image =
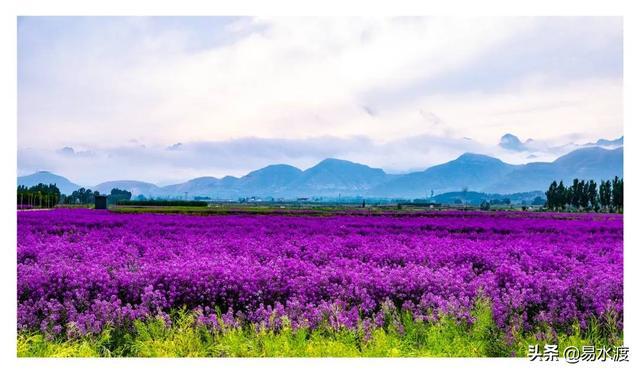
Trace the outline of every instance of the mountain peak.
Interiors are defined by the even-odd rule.
[[[269,165],[263,168],[264,169],[295,169],[299,170],[299,169],[293,166],[286,164],[272,164],[274,165]]]
[[[217,178],[210,176],[203,176],[201,177],[200,177],[188,180],[187,183],[208,182],[213,182],[218,180]]]
[[[371,167],[367,165],[345,160],[333,158],[328,158],[323,160],[314,166],[303,172],[307,174],[319,172],[346,173],[359,173],[361,172],[375,174],[379,176],[385,175],[385,172],[380,168]]]
[[[327,158],[305,171],[289,186],[304,194],[311,195],[339,195],[339,193],[352,193],[357,194],[369,189],[375,185],[380,184],[387,176],[385,172],[379,168],[373,168],[366,165],[344,160],[332,158]]]
[[[624,136],[620,136],[619,138],[611,139],[613,140],[605,139],[599,139],[594,143],[589,143],[583,145],[587,146],[606,146],[604,147],[611,146],[623,146],[624,138]]]
[[[62,193],[68,194],[75,190],[79,189],[81,187],[78,185],[73,183],[66,178],[48,171],[39,171],[32,174],[18,177],[17,180],[18,185],[32,186],[40,183],[45,184],[55,184],[59,188]]]
[[[489,156],[481,154],[468,152],[465,152],[457,158],[456,157],[456,161],[475,162],[487,162],[485,161],[493,162],[497,161],[501,163],[503,163],[502,161],[496,158]]]
[[[338,159],[336,158],[326,158],[318,163],[318,165],[345,164],[357,164],[355,163],[350,161]]]
[[[344,167],[351,168],[359,168],[378,171],[383,172],[382,169],[378,168],[371,167],[365,164],[334,158],[326,158],[308,170],[319,168],[333,168],[337,167],[340,168]]]
[[[293,166],[285,164],[272,164],[274,165],[269,165],[257,170],[253,171],[252,171],[246,176],[257,174],[268,172],[276,172],[280,171],[285,172],[302,172],[301,170]]]
[[[564,164],[568,163],[577,164],[594,164],[600,162],[603,158],[612,157],[619,157],[622,162],[623,148],[619,147],[614,149],[608,149],[597,146],[591,146],[575,150],[556,159],[553,163],[558,164]]]

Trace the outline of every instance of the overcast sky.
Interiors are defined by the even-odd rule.
[[[163,184],[203,176],[241,175],[272,163],[288,163],[304,169],[327,157],[348,159],[394,172],[423,169],[469,151],[488,154],[516,164],[534,160],[551,160],[574,145],[622,135],[622,18],[399,18],[367,19],[345,18],[290,18],[160,17],[152,18],[70,17],[21,17],[18,21],[18,174],[49,170],[88,186],[114,179],[138,179]],[[504,133],[535,139],[536,152],[513,152],[496,146]]]

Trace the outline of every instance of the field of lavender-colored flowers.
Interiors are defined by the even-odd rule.
[[[618,328],[622,328],[623,294],[623,221],[621,215],[493,212],[434,212],[414,216],[392,214],[377,216],[348,215],[317,217],[293,216],[198,216],[143,214],[120,214],[104,211],[59,209],[18,213],[17,284],[18,332],[37,331],[49,335],[68,336],[100,333],[106,326],[127,326],[134,320],[160,316],[169,320],[168,312],[183,307],[198,314],[197,322],[212,328],[249,323],[277,330],[286,318],[293,328],[327,326],[338,329],[383,324],[386,310],[391,308],[408,310],[416,320],[435,320],[445,314],[463,321],[474,322],[469,312],[479,295],[491,300],[495,322],[501,329],[529,330],[543,324],[565,331],[578,321],[582,327],[608,314],[617,314]]]

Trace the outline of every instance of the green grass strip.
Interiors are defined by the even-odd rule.
[[[494,324],[489,302],[480,300],[472,312],[475,322],[470,325],[445,317],[436,322],[423,322],[414,320],[409,313],[395,313],[395,322],[366,332],[361,328],[354,330],[342,329],[338,330],[322,327],[314,330],[302,329],[293,330],[286,323],[281,330],[275,331],[262,328],[255,325],[246,325],[240,328],[225,328],[221,331],[214,332],[204,327],[195,325],[195,314],[181,310],[174,312],[171,326],[167,326],[161,318],[135,322],[130,331],[120,328],[107,328],[99,335],[90,335],[75,339],[67,339],[63,337],[49,338],[39,332],[20,332],[17,339],[17,356],[22,357],[499,357],[526,356],[529,344],[557,344],[562,352],[566,346],[603,345],[611,346],[622,345],[622,333],[611,327],[612,319],[609,327],[594,322],[585,333],[576,325],[569,332],[557,333],[547,327],[528,333],[505,333]]]

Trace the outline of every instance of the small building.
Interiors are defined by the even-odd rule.
[[[95,198],[95,209],[99,209],[106,210],[107,208],[107,196],[105,195],[96,195]]]

